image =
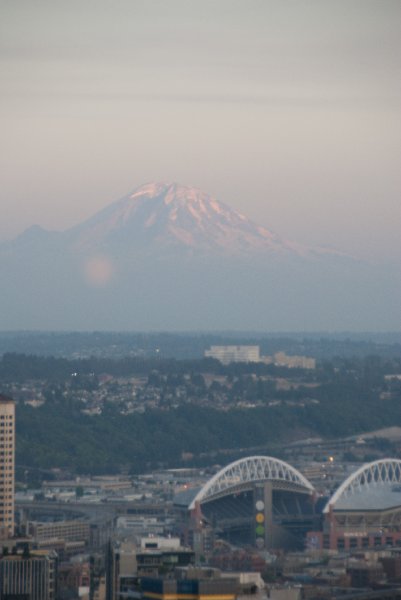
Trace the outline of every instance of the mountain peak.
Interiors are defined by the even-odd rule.
[[[197,188],[183,185],[176,182],[157,182],[145,184],[136,189],[133,193],[129,195],[130,199],[134,200],[137,198],[163,198],[164,205],[177,204],[184,206],[189,203],[201,203],[206,198],[211,198],[209,195]]]
[[[117,244],[121,247],[123,241],[139,248],[153,251],[171,249],[201,253],[216,252],[227,255],[239,255],[257,251],[268,251],[278,253],[298,253],[296,248],[267,229],[257,225],[243,215],[225,205],[209,194],[194,187],[182,185],[176,182],[152,182],[141,186],[97,214],[87,221],[71,231],[75,240],[75,248],[88,249],[94,245],[108,246]]]
[[[154,198],[162,198],[165,205],[173,204],[183,206],[190,204],[196,204],[202,207],[204,202],[210,202],[213,208],[218,211],[219,207],[219,203],[209,194],[195,187],[188,186],[175,182],[158,182],[145,184],[136,189],[133,193],[129,195],[130,200],[143,197]]]

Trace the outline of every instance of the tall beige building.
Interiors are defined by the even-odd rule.
[[[15,404],[13,400],[0,394],[0,539],[11,538],[14,534],[14,482],[15,460]]]

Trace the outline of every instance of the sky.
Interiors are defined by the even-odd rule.
[[[200,188],[282,236],[302,243],[330,246],[374,261],[395,261],[399,255],[401,124],[401,2],[397,0],[178,0],[74,0],[64,1],[1,0],[0,42],[0,241],[11,239],[33,224],[60,231],[71,227],[142,184],[152,181],[175,181]]]

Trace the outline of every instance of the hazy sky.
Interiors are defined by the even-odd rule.
[[[312,244],[327,244],[368,258],[395,259],[399,253],[400,208],[401,4],[399,0],[116,0],[73,0],[63,1],[1,0],[0,37],[1,120],[0,125],[0,240],[9,239],[34,223],[60,230],[72,226],[144,182],[161,180],[176,181],[203,189],[285,237]]]

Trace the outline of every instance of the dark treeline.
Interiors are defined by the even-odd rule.
[[[258,375],[271,374],[279,376],[288,374],[288,368],[260,363],[237,363],[223,366],[219,361],[213,359],[183,360],[156,358],[129,357],[118,359],[93,357],[86,359],[68,360],[70,359],[10,353],[5,353],[0,360],[0,381],[10,381],[21,382],[29,380],[66,381],[72,374],[85,375],[95,375],[108,374],[118,377],[126,377],[138,375],[147,375],[155,371],[164,374],[181,374],[191,372],[206,372],[224,375],[236,375],[250,373],[254,373]],[[292,369],[293,374],[297,373],[297,369]]]
[[[235,409],[225,412],[203,407],[184,406],[172,411],[149,410],[142,414],[122,415],[112,406],[108,406],[101,415],[94,417],[82,415],[75,407],[47,404],[39,408],[21,405],[17,406],[17,464],[42,468],[65,467],[80,473],[97,473],[118,472],[121,467],[128,467],[133,473],[160,466],[176,466],[181,464],[182,453],[192,453],[197,457],[202,454],[229,448],[234,449],[281,443],[292,440],[297,433],[330,437],[343,436],[401,423],[401,405],[398,399],[379,404],[373,393],[360,395],[360,388],[352,389],[335,386],[325,386],[320,404],[296,408],[287,406],[259,407],[251,410]]]
[[[235,376],[247,374],[281,376],[286,377],[290,371],[285,367],[277,367],[271,364],[257,363],[232,363],[228,365],[223,365],[215,359],[182,360],[157,358],[127,357],[119,359],[93,357],[86,359],[78,359],[72,360],[60,358],[11,353],[5,353],[0,360],[0,382],[9,381],[23,382],[29,380],[65,381],[74,373],[81,375],[95,375],[108,374],[118,377],[126,377],[138,375],[147,375],[155,371],[164,374],[180,374],[194,372],[202,373],[207,372],[220,375]],[[335,357],[330,360],[322,361],[317,371],[311,371],[309,375],[319,379],[332,376],[335,372],[338,379],[344,376],[347,380],[357,375],[361,377],[381,377],[385,374],[401,372],[401,357],[382,357],[378,355],[373,355],[362,358],[355,357],[349,358]],[[302,369],[290,369],[291,377],[301,373],[305,378],[309,374]]]

